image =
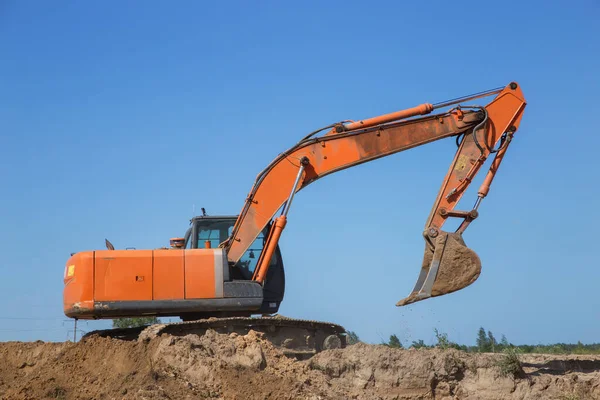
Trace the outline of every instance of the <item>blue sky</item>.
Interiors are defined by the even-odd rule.
[[[395,332],[405,344],[418,339],[432,342],[435,327],[456,341],[472,345],[480,325],[516,343],[595,342],[600,335],[599,270],[595,237],[599,221],[597,98],[600,80],[598,1],[508,1],[458,5],[440,1],[418,2],[181,2],[133,1],[117,3],[18,1],[0,2],[0,118],[2,129],[0,156],[3,194],[0,198],[0,340],[65,340],[71,324],[62,313],[62,274],[70,252],[103,248],[105,236],[118,247],[154,248],[167,245],[170,237],[184,234],[194,210],[204,206],[210,214],[237,214],[257,173],[277,155],[313,129],[341,120],[366,118],[427,102],[433,103],[518,81],[529,103],[523,121],[478,218],[465,233],[465,241],[483,260],[481,278],[466,290],[398,309],[394,304],[411,291],[420,267],[423,247],[422,228],[456,147],[452,138],[337,173],[310,186],[296,196],[281,243],[287,272],[287,290],[281,313],[293,317],[333,321],[357,332],[366,341],[377,342]],[[106,327],[106,321],[80,324],[83,331]]]

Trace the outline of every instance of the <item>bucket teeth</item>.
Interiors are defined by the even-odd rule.
[[[427,239],[422,268],[414,288],[409,296],[399,301],[396,305],[402,306],[417,302],[428,298],[440,296],[454,292],[464,288],[476,281],[481,271],[481,263],[477,254],[466,246],[460,233],[450,233],[441,231],[431,244]]]

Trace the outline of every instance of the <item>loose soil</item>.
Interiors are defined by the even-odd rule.
[[[498,354],[469,354],[451,349],[394,349],[379,345],[356,344],[343,349],[322,352],[308,360],[300,361],[289,359],[254,332],[244,336],[219,334],[209,331],[204,335],[146,337],[137,341],[92,337],[77,343],[13,342],[0,343],[0,399],[120,399],[386,399],[495,399],[522,399],[575,400],[600,399],[600,357],[531,355],[521,356],[523,370],[515,376],[503,376],[498,365],[503,356]]]
[[[467,247],[460,233],[452,233],[442,232],[434,239],[436,244],[435,247],[426,243],[421,273],[428,273],[435,253],[436,259],[440,260],[439,266],[434,283],[431,289],[431,297],[439,296],[457,291],[470,285],[476,281],[480,275],[481,271],[481,262],[478,256],[474,251]],[[396,305],[401,306],[419,301],[416,293],[411,293],[408,297],[399,301]]]

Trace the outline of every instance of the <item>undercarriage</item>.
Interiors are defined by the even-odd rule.
[[[264,338],[289,357],[300,359],[306,359],[321,351],[326,350],[346,347],[346,330],[341,326],[333,323],[289,318],[280,316],[213,318],[129,328],[120,328],[92,331],[83,336],[82,340],[95,336],[108,337],[123,340],[141,340],[166,334],[174,336],[183,336],[191,334],[202,335],[209,329],[224,334],[236,333],[243,336],[252,330],[263,334]]]

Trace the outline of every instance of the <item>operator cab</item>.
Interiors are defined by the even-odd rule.
[[[238,216],[198,216],[192,218],[190,227],[184,237],[184,247],[188,249],[207,248],[207,244],[212,248],[218,248],[219,244],[227,240],[231,234]],[[285,282],[284,268],[280,249],[278,245],[271,259],[263,290],[263,304],[260,310],[261,313],[273,313],[277,311],[284,296]],[[270,229],[270,225],[267,225],[254,242],[246,251],[237,263],[230,266],[230,280],[251,280],[264,246],[266,237]]]

